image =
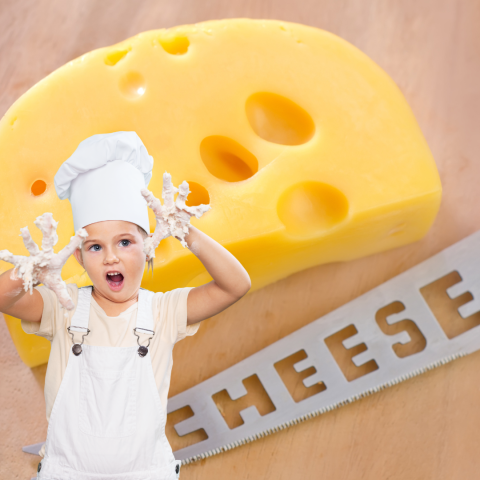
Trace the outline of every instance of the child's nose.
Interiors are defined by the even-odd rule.
[[[119,261],[118,257],[112,252],[107,252],[105,257],[104,262],[106,264],[118,263]]]

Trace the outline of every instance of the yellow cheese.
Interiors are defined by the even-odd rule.
[[[176,186],[186,179],[191,191],[188,204],[212,203],[212,210],[190,222],[230,250],[243,264],[252,278],[252,291],[295,272],[325,262],[348,260],[414,242],[426,234],[440,206],[441,186],[434,160],[409,106],[393,80],[362,52],[338,36],[312,27],[277,21],[232,19],[145,32],[113,46],[94,50],[64,65],[31,88],[14,103],[0,122],[0,158],[1,248],[25,255],[18,230],[28,224],[37,242],[41,238],[32,220],[49,211],[59,223],[59,249],[65,245],[74,231],[69,202],[57,199],[52,180],[57,170],[83,139],[94,134],[125,130],[137,131],[155,161],[154,172],[149,188],[160,198],[163,172],[169,171]],[[157,249],[153,279],[145,274],[143,287],[161,291],[186,286],[197,286],[212,280],[199,260],[172,237],[165,239]],[[39,364],[48,358],[25,340],[17,320],[7,320],[22,359],[29,365]],[[71,281],[88,282],[72,257],[64,267],[63,276]],[[2,272],[12,266],[0,263]]]

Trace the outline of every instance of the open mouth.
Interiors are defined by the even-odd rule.
[[[124,276],[119,272],[110,272],[106,274],[106,278],[107,282],[112,290],[117,291],[121,289],[123,285],[124,280]]]

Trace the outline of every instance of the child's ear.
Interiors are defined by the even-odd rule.
[[[80,248],[76,248],[74,252],[74,255],[79,264],[84,268],[82,253]]]

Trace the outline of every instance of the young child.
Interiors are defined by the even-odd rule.
[[[0,252],[0,258],[14,264],[15,268],[0,275],[0,311],[20,319],[25,332],[42,336],[52,342],[45,382],[45,396],[48,425],[47,440],[40,453],[43,458],[38,467],[38,479],[59,480],[166,480],[179,478],[180,461],[176,461],[165,434],[166,410],[172,363],[172,350],[175,343],[197,331],[201,321],[222,311],[240,299],[251,287],[250,279],[245,269],[224,247],[188,223],[192,215],[199,217],[211,207],[203,205],[192,207],[184,205],[189,190],[186,181],[177,189],[172,186],[169,175],[164,173],[163,206],[147,189],[154,161],[134,131],[94,135],[81,142],[70,158],[63,163],[55,177],[55,187],[60,199],[70,198],[76,234],[65,248],[57,254],[52,253],[56,238],[56,224],[51,214],[44,214],[35,222],[44,235],[41,252],[33,241],[26,227],[21,230],[30,257],[14,256],[6,251]],[[209,284],[155,293],[139,288],[146,263],[151,260],[160,241],[171,235],[178,239],[198,257],[213,278]],[[62,267],[72,253],[88,274],[94,286],[79,288],[74,284],[65,285],[60,275]],[[155,232],[150,235],[147,201],[154,211],[157,221]],[[172,195],[179,190],[176,201]]]

